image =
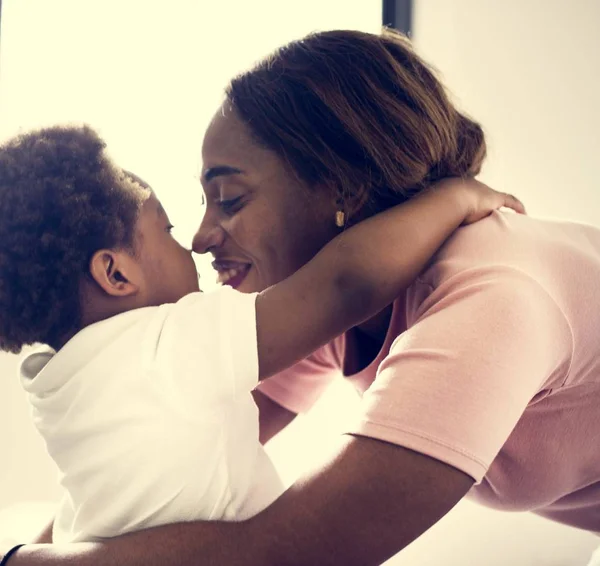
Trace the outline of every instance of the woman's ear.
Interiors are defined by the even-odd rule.
[[[135,295],[139,292],[141,283],[141,271],[139,266],[135,259],[130,254],[123,250],[116,251],[114,250],[104,249],[96,252],[90,261],[89,267],[89,271],[92,278],[106,294],[116,297],[123,297]]]

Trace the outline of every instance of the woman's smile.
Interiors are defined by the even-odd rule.
[[[246,278],[253,264],[236,262],[236,261],[215,260],[212,264],[213,268],[217,271],[217,283],[224,285],[228,285],[235,289],[239,287]]]

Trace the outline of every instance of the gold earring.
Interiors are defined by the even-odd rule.
[[[345,214],[342,210],[338,210],[336,213],[335,218],[335,222],[337,227],[341,228],[344,226],[345,222]]]

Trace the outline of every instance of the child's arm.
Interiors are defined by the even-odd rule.
[[[474,180],[449,179],[406,203],[364,221],[339,235],[328,244],[308,263],[287,279],[258,294],[256,305],[259,367],[259,378],[264,379],[288,367],[350,328],[371,317],[393,301],[414,280],[437,250],[460,224],[475,222],[503,205],[524,213],[523,205],[513,196],[497,192]]]

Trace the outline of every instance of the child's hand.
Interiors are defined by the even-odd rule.
[[[449,178],[441,181],[435,185],[435,188],[446,188],[456,192],[457,196],[465,203],[466,209],[466,214],[462,224],[464,225],[473,223],[478,221],[489,215],[493,211],[503,207],[509,208],[520,214],[526,214],[525,208],[521,201],[514,196],[509,194],[497,191],[478,181],[473,178]]]
[[[464,219],[463,224],[470,224],[478,221],[487,216],[493,211],[503,207],[509,208],[520,214],[526,214],[525,208],[522,202],[513,195],[496,191],[484,184],[474,179],[463,179],[464,188],[467,192],[468,203],[470,201],[470,211]]]

